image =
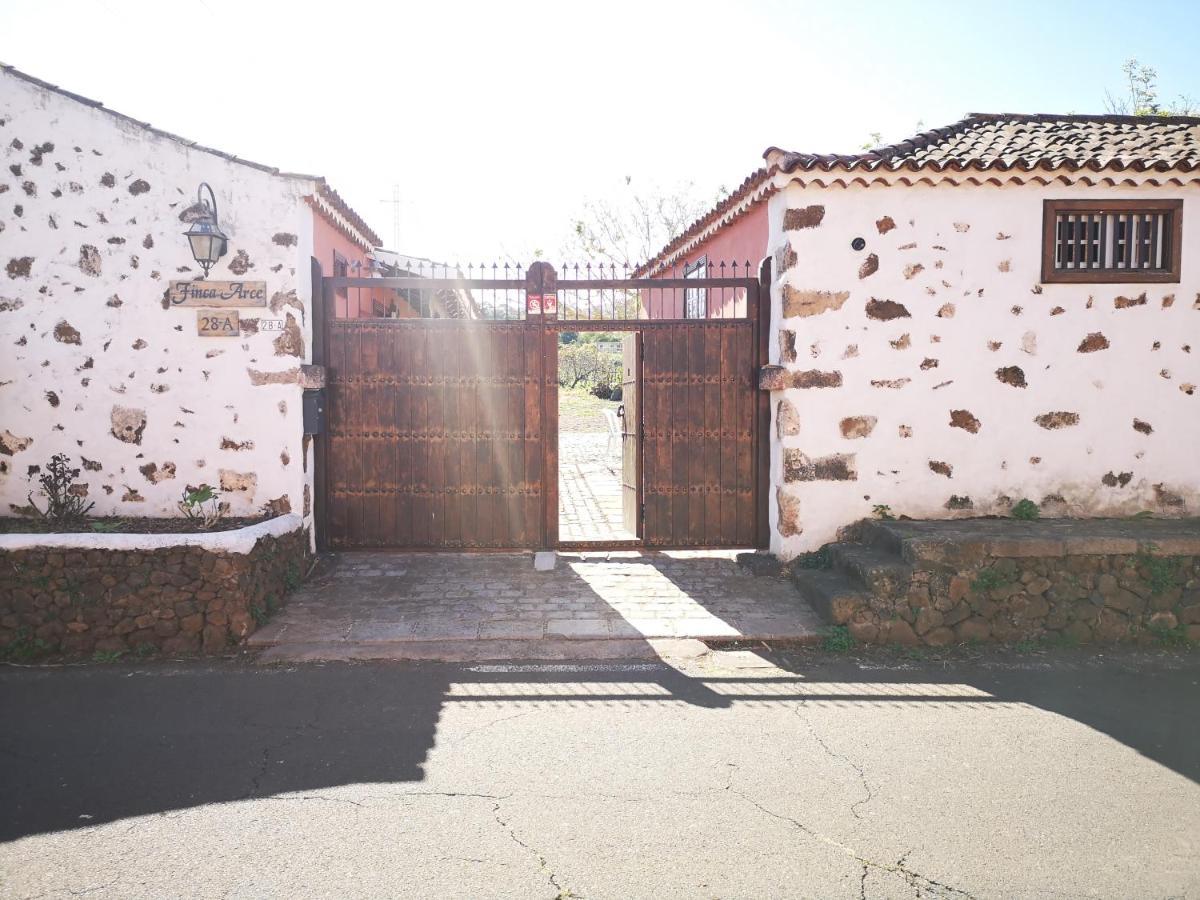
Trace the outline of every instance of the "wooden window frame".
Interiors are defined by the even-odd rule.
[[[1043,200],[1043,229],[1041,282],[1046,283],[1178,283],[1181,279],[1182,231],[1182,211],[1183,203],[1182,199],[1136,200],[1048,200]],[[1066,270],[1054,268],[1057,217],[1076,212],[1093,214],[1116,213],[1167,213],[1165,249],[1167,268],[1155,270],[1133,269]]]
[[[708,317],[708,293],[707,288],[700,287],[696,288],[684,288],[684,300],[683,319],[704,319]],[[708,259],[706,253],[691,263],[685,263],[684,270],[684,279],[708,279]],[[694,316],[689,315],[689,306],[693,296],[699,306],[698,315]]]
[[[349,277],[349,260],[345,257],[335,250],[333,253],[334,258],[333,263],[333,273],[334,277]],[[335,289],[336,295],[343,298],[348,298],[348,287],[343,286]]]

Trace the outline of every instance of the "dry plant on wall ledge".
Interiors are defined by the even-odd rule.
[[[83,519],[95,504],[86,500],[86,494],[73,491],[74,480],[79,474],[79,469],[71,468],[69,457],[61,453],[53,456],[46,467],[46,471],[40,475],[41,494],[46,498],[46,509],[40,508],[30,492],[28,498],[30,506],[37,515],[54,524],[73,523]]]

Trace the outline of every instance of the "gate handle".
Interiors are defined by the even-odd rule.
[[[622,418],[625,416],[625,408],[623,404],[620,404],[616,412],[617,417]]]

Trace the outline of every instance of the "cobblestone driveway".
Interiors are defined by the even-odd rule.
[[[291,596],[284,610],[249,639],[252,646],[312,644],[561,639],[582,640],[702,638],[806,639],[815,635],[820,621],[785,579],[749,575],[739,569],[731,552],[633,552],[602,554],[562,554],[554,572],[534,572],[529,554],[408,554],[353,552],[326,557],[315,575]]]
[[[607,432],[584,432],[559,435],[559,518],[560,540],[572,542],[583,541],[616,541],[636,539],[636,533],[624,528],[621,492],[621,451],[619,440],[610,441]]]

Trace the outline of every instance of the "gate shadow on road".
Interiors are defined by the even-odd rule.
[[[686,674],[664,664],[451,665],[335,664],[279,668],[200,664],[0,671],[0,755],[5,761],[0,787],[0,841],[188,808],[352,784],[421,782],[443,713],[451,704],[509,710],[612,707],[614,729],[622,728],[621,710],[632,705],[686,704],[718,711],[746,704],[887,709],[902,714],[905,707],[985,714],[1023,704],[1067,717],[1106,734],[1193,781],[1200,782],[1200,722],[1183,710],[1185,697],[1195,698],[1200,661],[1148,669],[1090,662],[1041,665],[871,665],[809,653],[776,658],[787,670]],[[886,733],[903,725],[891,714]]]

